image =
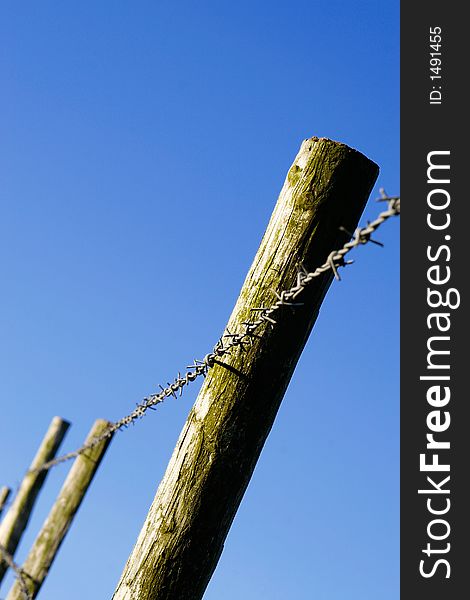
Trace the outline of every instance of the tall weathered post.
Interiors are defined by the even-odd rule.
[[[224,541],[253,471],[299,357],[314,323],[324,296],[333,277],[330,270],[314,280],[299,299],[304,304],[292,311],[287,307],[276,316],[277,324],[273,328],[267,323],[262,335],[253,336],[250,346],[232,353],[210,369],[194,406],[191,410],[140,534],[114,594],[114,600],[200,600],[222,552]],[[378,167],[360,153],[342,144],[326,139],[311,138],[304,142],[289,172],[267,229],[227,326],[231,333],[244,330],[243,323],[253,318],[250,308],[273,305],[277,294],[295,284],[300,263],[310,270],[324,263],[330,253],[349,239],[340,227],[354,231],[378,173]]]

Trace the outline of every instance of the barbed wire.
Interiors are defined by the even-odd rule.
[[[155,406],[171,396],[175,398],[182,395],[184,387],[190,384],[201,376],[206,376],[210,368],[214,366],[217,360],[228,354],[236,347],[244,349],[246,344],[251,344],[256,331],[265,323],[274,327],[277,323],[275,317],[283,307],[294,307],[302,305],[297,299],[313,280],[331,269],[336,280],[341,280],[338,269],[351,264],[355,261],[345,260],[346,255],[357,246],[373,243],[383,247],[382,243],[372,239],[371,235],[388,219],[400,215],[400,197],[389,197],[381,187],[378,202],[387,202],[388,207],[386,211],[381,212],[375,220],[351,233],[343,227],[339,228],[352,238],[339,249],[331,252],[324,263],[313,271],[309,272],[304,266],[300,265],[295,284],[279,294],[275,292],[277,299],[270,307],[252,307],[250,311],[259,315],[256,320],[242,322],[245,331],[238,333],[232,333],[226,329],[213,348],[202,360],[195,359],[192,364],[187,366],[188,372],[182,376],[180,372],[167,387],[160,386],[161,391],[144,398],[132,412],[112,424],[103,433],[77,449],[47,462],[30,472],[37,472],[49,469],[76,457],[99,444],[117,432],[143,418],[148,410],[155,410]],[[14,572],[25,600],[32,600],[25,579],[27,575],[15,562],[13,558],[0,543],[0,554],[8,565]]]
[[[353,234],[343,228],[339,229],[349,234],[352,239],[341,248],[330,253],[324,264],[309,273],[302,264],[300,265],[295,285],[277,295],[277,300],[269,307],[252,307],[251,311],[258,314],[256,321],[246,321],[242,323],[245,331],[241,333],[232,333],[227,330],[218,340],[212,351],[201,360],[195,359],[192,365],[187,366],[188,371],[183,377],[179,371],[172,383],[168,382],[166,387],[159,386],[161,391],[145,397],[132,412],[115,422],[101,434],[75,450],[47,462],[32,471],[37,472],[46,470],[72,459],[92,448],[117,432],[143,418],[148,410],[155,410],[155,406],[171,396],[177,399],[177,393],[181,396],[184,388],[201,376],[206,376],[209,369],[221,358],[237,347],[244,349],[246,344],[251,344],[255,332],[264,324],[268,323],[273,326],[277,323],[275,316],[284,307],[294,307],[301,304],[295,301],[313,279],[331,270],[337,280],[341,280],[338,269],[350,265],[354,261],[346,261],[345,257],[353,248],[370,242],[382,246],[384,245],[370,237],[387,219],[400,214],[400,197],[389,197],[381,187],[378,202],[387,202],[388,206],[387,210],[380,213],[374,221],[368,223],[366,227],[357,228]]]
[[[16,563],[11,555],[1,543],[0,546],[0,557],[8,566],[13,571],[18,582],[23,596],[25,600],[32,600],[32,596],[30,593],[26,583],[26,579],[28,576],[20,566]]]

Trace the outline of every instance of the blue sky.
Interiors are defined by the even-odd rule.
[[[220,336],[271,213],[286,174],[304,137],[326,136],[354,146],[379,164],[382,173],[361,222],[373,218],[381,207],[372,202],[382,185],[392,194],[399,193],[399,3],[395,1],[225,2],[96,2],[64,3],[45,0],[40,3],[2,2],[0,9],[0,205],[0,276],[2,284],[0,319],[0,484],[17,485],[53,415],[60,415],[73,423],[62,448],[65,452],[80,445],[96,417],[116,420],[195,358],[204,356]],[[390,600],[398,597],[399,406],[398,381],[399,222],[397,218],[379,231],[386,248],[371,245],[355,251],[356,263],[330,289],[230,533],[205,599]],[[168,401],[130,430],[116,436],[39,596],[49,600],[110,598],[137,536],[197,390],[197,384],[180,399]],[[63,466],[51,472],[16,558],[22,562],[68,470]],[[11,577],[0,592],[5,597]]]

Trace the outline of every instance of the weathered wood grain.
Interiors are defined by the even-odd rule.
[[[196,402],[189,415],[137,541],[113,596],[114,600],[200,600],[222,552],[224,541],[255,466],[301,352],[311,330],[332,277],[330,272],[314,280],[301,299],[305,305],[293,312],[285,309],[274,328],[267,327],[245,352],[237,351],[209,370]],[[311,138],[304,142],[289,172],[267,229],[227,326],[231,332],[243,331],[242,322],[251,319],[250,307],[270,306],[276,299],[275,294],[294,284],[300,262],[311,270],[325,261],[330,252],[347,242],[347,237],[338,227],[354,230],[378,173],[378,167],[360,153],[342,144],[326,139]],[[225,260],[221,250],[220,261]]]

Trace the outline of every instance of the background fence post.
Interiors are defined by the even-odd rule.
[[[11,489],[5,486],[4,486],[0,488],[0,517],[7,502],[11,492]]]
[[[118,600],[200,600],[222,552],[224,541],[277,412],[278,408],[332,278],[332,272],[328,271],[313,281],[300,299],[304,304],[292,311],[287,307],[276,316],[277,324],[272,329],[268,321],[262,335],[253,335],[250,346],[235,351],[211,368],[185,424],[163,479],[113,597]],[[322,264],[333,250],[342,246],[350,237],[340,229],[340,225],[353,232],[378,174],[378,167],[360,153],[342,144],[325,139],[312,138],[304,142],[289,172],[267,229],[227,326],[227,334],[244,331],[244,323],[254,318],[249,308],[271,306],[276,299],[276,294],[296,283],[300,263],[310,270]],[[223,249],[219,260],[223,263]]]
[[[47,471],[33,471],[41,465],[54,457],[70,425],[68,422],[58,417],[54,417],[30,467],[24,478],[12,503],[0,524],[0,543],[11,556],[13,556],[23,533],[27,526],[34,504],[47,476]],[[5,561],[0,559],[0,584],[8,567]]]
[[[25,582],[31,598],[35,598],[50,569],[51,565],[81,503],[111,440],[111,435],[101,442],[78,456],[75,460],[51,510],[38,535],[22,567]],[[85,444],[98,437],[109,427],[110,423],[99,418],[94,424],[86,439]],[[6,600],[24,600],[24,594],[21,583],[17,578],[8,595]],[[62,596],[67,597],[66,590]]]

